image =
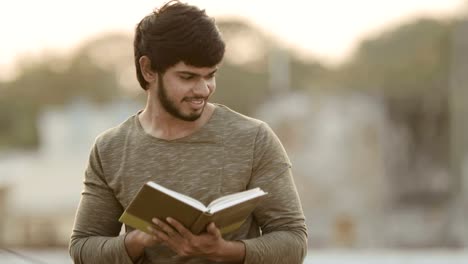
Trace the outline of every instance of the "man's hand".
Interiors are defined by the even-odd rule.
[[[161,240],[157,237],[153,235],[150,235],[146,233],[139,230],[133,230],[126,235],[125,240],[125,245],[127,252],[130,257],[134,262],[143,254],[144,250],[145,247],[149,247],[161,242]]]
[[[191,256],[204,257],[213,261],[221,261],[242,262],[245,255],[245,245],[241,242],[226,241],[222,237],[219,229],[212,223],[208,226],[207,231],[199,235],[195,235],[192,233],[177,221],[171,218],[167,218],[166,220],[170,225],[153,217],[153,223],[157,225],[162,231],[153,228],[150,230],[154,237],[156,238],[180,256],[189,257]]]

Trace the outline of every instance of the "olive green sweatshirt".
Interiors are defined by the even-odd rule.
[[[79,264],[104,263],[132,263],[126,251],[124,243],[125,234],[121,234],[121,224],[118,219],[142,185],[149,181],[154,181],[166,187],[195,198],[206,204],[220,196],[258,187],[269,193],[238,230],[225,235],[223,239],[242,241],[246,247],[245,263],[252,264],[265,263],[269,264],[280,263],[294,264],[302,263],[307,251],[307,232],[303,213],[291,172],[291,165],[283,146],[268,125],[261,121],[237,113],[224,106],[217,104],[213,115],[205,125],[191,135],[174,140],[163,140],[145,133],[136,114],[115,128],[110,129],[98,136],[91,152],[89,162],[85,172],[84,186],[70,241],[70,253],[75,263]],[[167,247],[159,244],[146,249],[139,263],[171,264],[176,263],[214,263],[202,258],[179,257]],[[126,233],[130,232],[133,228],[126,226]]]

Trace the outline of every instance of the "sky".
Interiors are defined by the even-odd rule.
[[[343,61],[350,55],[361,39],[389,27],[417,17],[426,16],[442,18],[460,12],[461,7],[467,7],[465,0],[297,0],[280,1],[264,0],[237,0],[233,1],[213,0],[187,0],[185,1],[205,9],[210,16],[218,17],[241,17],[252,23],[302,54],[317,58],[327,64],[336,65]],[[0,0],[0,78],[6,78],[14,74],[14,63],[17,59],[38,56],[46,52],[65,53],[69,52],[84,40],[106,31],[114,31],[132,32],[136,23],[154,8],[165,2],[160,0],[40,0]]]

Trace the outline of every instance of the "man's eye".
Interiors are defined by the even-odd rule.
[[[180,77],[185,80],[189,80],[193,78],[193,76],[191,75],[184,75],[180,76]]]

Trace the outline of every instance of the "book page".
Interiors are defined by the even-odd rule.
[[[208,210],[210,213],[214,213],[221,210],[229,207],[252,199],[266,194],[264,191],[259,188],[256,188],[248,190],[241,192],[232,194],[221,197],[213,201],[207,206]]]
[[[193,198],[188,196],[169,189],[158,184],[154,182],[148,182],[147,184],[151,187],[160,191],[174,198],[191,206],[201,211],[207,211],[207,207],[204,204],[197,200]]]

